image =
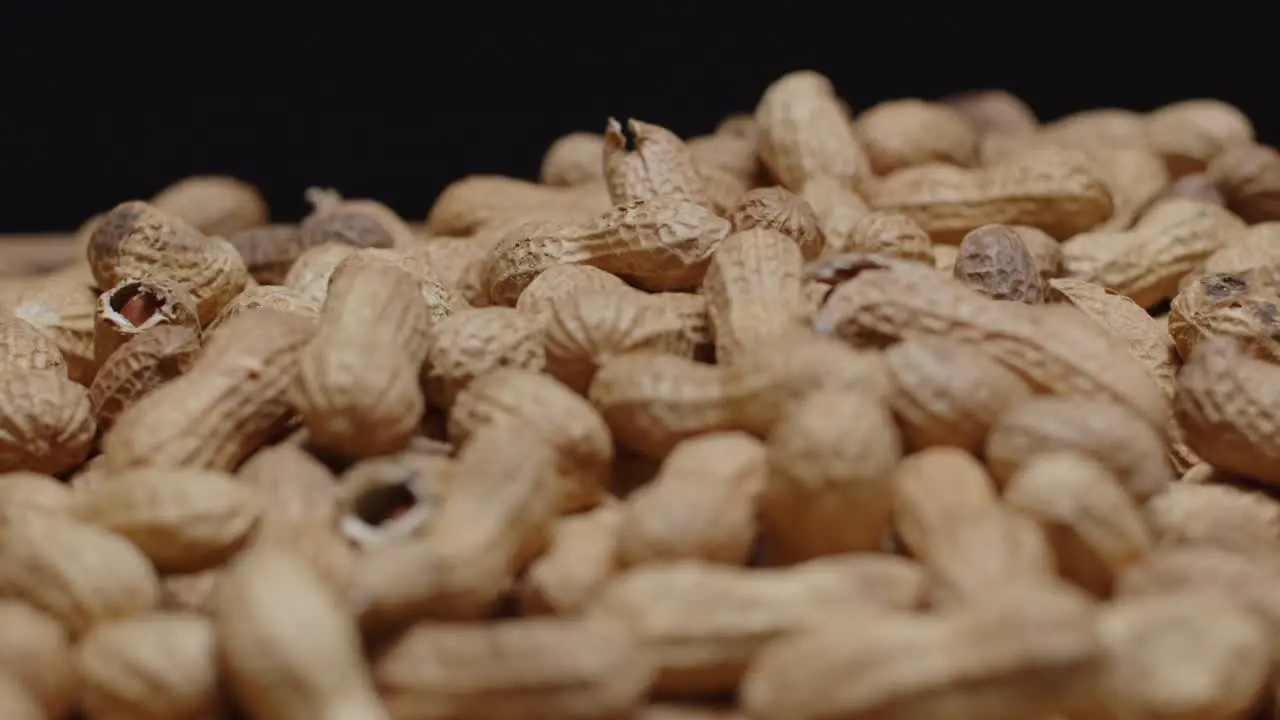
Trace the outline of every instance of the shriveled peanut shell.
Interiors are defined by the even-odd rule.
[[[754,548],[757,533],[756,518],[757,497],[765,485],[769,470],[764,444],[744,433],[716,433],[684,441],[671,451],[653,481],[633,493],[627,498],[617,540],[618,558],[625,565],[691,559],[699,559],[730,564],[745,564]]]
[[[656,564],[630,570],[609,583],[587,610],[590,615],[627,623],[652,653],[660,670],[654,686],[660,695],[701,695],[732,690],[755,658],[774,641],[809,626],[822,624],[828,616],[856,609],[914,608],[922,601],[925,580],[918,566],[906,559],[876,554],[849,554],[818,559],[787,568],[749,570],[696,561]]]
[[[881,400],[862,391],[822,392],[810,396],[783,416],[768,441],[769,482],[760,500],[761,519],[772,544],[783,559],[791,562],[825,555],[874,549],[889,526],[892,506],[891,473],[901,454],[901,439],[890,413]]]
[[[558,477],[564,483],[560,507],[563,512],[570,512],[594,506],[600,499],[608,478],[614,454],[612,439],[607,425],[591,404],[556,381],[532,370],[516,367],[495,369],[478,377],[457,395],[449,415],[449,438],[462,446],[482,426],[513,421],[545,438],[556,450],[559,461]]]
[[[986,457],[993,476],[1003,484],[1025,463],[1038,454],[1054,450],[1075,451],[1090,456],[1112,471],[1125,489],[1137,500],[1144,501],[1166,488],[1175,478],[1165,454],[1163,441],[1155,431],[1118,404],[1081,397],[1036,397],[1013,408],[993,426],[986,442]]]
[[[199,615],[174,613],[155,613],[99,626],[82,640],[77,649],[77,666],[84,688],[83,706],[89,718],[127,717],[139,720],[214,720],[224,707],[219,686],[215,631],[209,620]]]
[[[962,239],[953,269],[954,276],[968,286],[996,300],[1009,300],[1032,305],[1044,302],[1045,290],[1039,270],[1032,255],[1019,234],[1010,227],[1001,225],[986,225],[971,231]]]
[[[1033,457],[1010,478],[1003,494],[1007,504],[1037,520],[1044,528],[1056,554],[1058,571],[1066,578],[1099,597],[1109,597],[1114,580],[1129,567],[1140,561],[1152,545],[1152,537],[1136,504],[1108,469],[1088,456],[1070,452],[1046,452]]]
[[[64,717],[77,701],[79,686],[71,642],[67,632],[53,617],[20,600],[8,599],[0,601],[0,630],[5,640],[0,645],[0,675],[7,676],[21,683],[39,703],[49,718]]]
[[[144,331],[111,354],[102,365],[89,390],[89,398],[96,415],[98,426],[104,430],[110,428],[119,414],[143,396],[177,377],[190,368],[200,348],[199,336],[192,328],[181,325],[160,325]]]
[[[144,554],[121,536],[68,518],[46,513],[29,513],[8,518],[0,529],[0,539],[6,551],[0,558],[0,594],[20,598],[53,617],[74,636],[80,636],[97,624],[146,613],[157,605],[159,592],[156,572]]]
[[[618,537],[624,516],[622,503],[607,496],[602,504],[589,511],[561,517],[555,521],[546,551],[530,565],[521,581],[519,589],[519,604],[522,615],[573,615],[581,611],[620,568],[617,555]]]
[[[256,187],[245,181],[226,175],[195,175],[172,183],[151,198],[151,204],[182,219],[202,232],[214,235],[222,235],[266,224],[268,220],[268,210],[266,202]]]
[[[55,342],[27,321],[15,316],[0,316],[0,373],[18,370],[48,370],[67,374],[67,363]]]
[[[863,213],[853,226],[845,250],[849,252],[878,254],[901,259],[932,263],[932,242],[926,232],[915,222],[905,215],[881,211]]]
[[[945,337],[912,337],[887,348],[885,355],[896,381],[896,391],[889,403],[898,421],[905,447],[913,451],[933,446],[946,445],[962,448],[977,454],[981,451],[989,430],[1007,411],[1031,396],[1031,390],[1021,378],[974,347],[951,342]]]
[[[1064,589],[1035,587],[1005,594],[952,613],[920,616],[862,612],[814,626],[770,645],[742,679],[741,702],[750,717],[762,720],[814,720],[839,717],[921,718],[928,717],[1019,718],[1070,712],[1074,708],[1088,708],[1097,698],[1096,675],[1102,649],[1094,624],[1095,611],[1085,599]],[[1036,678],[1036,692],[1028,694],[1028,678]],[[953,652],[956,647],[967,647],[967,652]]]
[[[539,372],[545,365],[544,330],[536,318],[508,307],[494,307],[460,311],[432,326],[428,334],[429,349],[423,367],[422,382],[429,400],[446,408],[451,407],[457,395],[473,380],[486,372],[502,367],[516,367]]]
[[[169,469],[136,469],[113,475],[110,480],[76,491],[75,515],[85,522],[105,528],[131,541],[163,572],[194,572],[221,564],[241,548],[254,528],[261,511],[261,503],[252,489],[234,481],[231,476],[212,471]]]
[[[625,717],[642,703],[655,671],[649,656],[625,626],[603,620],[540,618],[467,625],[421,624],[402,635],[376,659],[373,674],[391,717],[430,720],[467,720],[484,717],[571,717],[589,720]]]
[[[69,470],[82,462],[89,453],[97,430],[87,389],[67,378],[64,372],[49,370],[16,370],[0,374],[0,472],[23,470],[53,474]]]
[[[799,247],[801,255],[807,260],[816,259],[823,251],[825,240],[819,217],[805,199],[782,187],[768,187],[751,190],[740,197],[728,216],[735,233],[757,228],[774,231],[792,240]]]
[[[944,104],[916,99],[903,99],[879,103],[858,115],[854,125],[855,132],[866,151],[873,170],[876,174],[885,175],[899,169],[935,162],[945,162],[963,166],[975,163],[978,135],[960,113]]]
[[[378,698],[363,658],[357,627],[337,597],[303,561],[285,550],[261,546],[236,561],[217,584],[213,618],[220,667],[238,701],[252,716],[270,719],[335,717],[344,714],[374,720],[387,720],[391,717]]]

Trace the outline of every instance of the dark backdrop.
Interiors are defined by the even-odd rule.
[[[1076,109],[1108,105],[1146,109],[1186,97],[1213,96],[1238,104],[1252,117],[1263,139],[1280,142],[1280,107],[1270,4],[1077,2],[1073,4],[925,2],[672,3],[617,0],[566,7],[494,4],[398,7],[318,5],[304,9],[175,4],[164,18],[113,10],[111,17],[83,18],[76,27],[12,25],[3,51],[8,95],[0,120],[0,233],[65,229],[120,200],[148,196],[175,178],[194,173],[230,173],[261,186],[277,218],[295,219],[305,211],[302,189],[316,184],[383,200],[410,219],[423,218],[434,195],[449,181],[473,171],[533,177],[547,144],[567,130],[600,130],[608,114],[654,121],[687,135],[709,131],[726,113],[751,109],[767,82],[792,69],[813,68],[828,74],[855,110],[891,97],[930,97],[980,87],[1004,87],[1025,98],[1045,120]]]

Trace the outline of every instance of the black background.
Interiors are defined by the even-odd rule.
[[[448,182],[472,171],[534,177],[546,145],[565,131],[602,129],[606,116],[631,116],[668,126],[682,135],[703,134],[730,112],[750,110],[769,81],[790,70],[812,67],[827,74],[855,110],[895,97],[933,97],[969,89],[1002,86],[1029,101],[1043,120],[1088,107],[1151,108],[1186,97],[1217,97],[1236,104],[1251,116],[1262,140],[1280,142],[1280,99],[1274,10],[1267,4],[1077,3],[846,2],[838,3],[599,3],[552,6],[516,5],[240,7],[228,5],[171,5],[164,16],[109,8],[109,17],[78,16],[74,29],[52,17],[48,24],[10,23],[2,53],[8,95],[0,120],[0,232],[60,231],[121,200],[151,195],[172,180],[194,173],[230,173],[259,185],[278,219],[295,219],[306,211],[301,192],[310,185],[331,186],[347,195],[379,198],[411,220],[423,218],[435,194]]]

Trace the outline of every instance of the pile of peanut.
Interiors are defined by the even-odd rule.
[[[769,85],[755,109],[687,140],[654,122],[609,119],[602,134],[571,133],[549,145],[538,182],[476,174],[449,185],[417,226],[378,202],[312,188],[308,218],[274,225],[256,188],[226,176],[195,176],[85,221],[78,261],[48,274],[0,280],[0,717],[6,720],[520,720],[1223,720],[1271,713],[1280,685],[1280,402],[1280,153],[1256,142],[1249,118],[1221,100],[1185,100],[1148,112],[1094,109],[1042,124],[1025,104],[1005,91],[884,102],[854,115],[822,74],[799,70]]]

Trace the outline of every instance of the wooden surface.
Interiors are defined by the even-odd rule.
[[[0,277],[10,277],[49,271],[67,263],[71,260],[76,249],[73,235],[66,233],[45,233],[43,234],[9,235],[0,234]]]

